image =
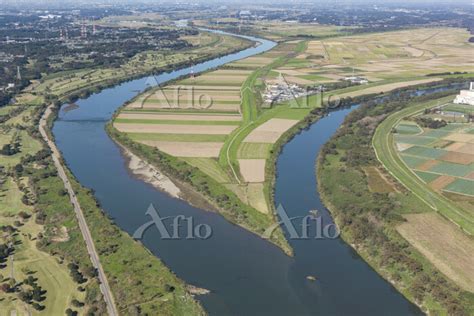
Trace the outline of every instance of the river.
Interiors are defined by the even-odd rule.
[[[196,239],[162,240],[156,229],[148,229],[142,243],[182,279],[190,284],[211,290],[211,294],[198,297],[209,315],[421,315],[418,308],[409,302],[371,268],[346,244],[340,239],[316,239],[290,240],[295,253],[294,257],[288,257],[277,247],[249,232],[228,222],[218,214],[195,208],[156,189],[131,175],[126,166],[126,161],[119,148],[108,136],[104,128],[116,109],[146,88],[151,79],[162,83],[189,73],[193,70],[199,72],[266,51],[276,45],[271,41],[249,37],[261,45],[187,68],[156,76],[143,78],[123,83],[76,102],[79,107],[71,111],[61,110],[53,128],[55,140],[69,168],[82,185],[92,189],[103,208],[123,230],[131,234],[141,225],[150,219],[144,214],[152,202],[162,216],[191,215],[195,224],[209,224],[213,231],[212,237],[205,240]],[[315,161],[320,148],[336,130],[351,109],[340,109],[321,119],[285,145],[277,163],[276,202],[284,205],[289,216],[307,215],[310,209],[321,210],[326,221],[332,220],[317,195],[315,172]],[[315,282],[305,279],[309,274],[319,278]]]

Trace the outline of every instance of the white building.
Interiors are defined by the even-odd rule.
[[[369,81],[366,79],[362,77],[356,76],[349,76],[344,78],[345,81],[349,81],[354,84],[368,84]]]
[[[468,90],[461,90],[459,95],[457,95],[453,102],[457,104],[464,104],[473,105],[474,107],[474,82],[471,82],[470,85],[470,89]]]

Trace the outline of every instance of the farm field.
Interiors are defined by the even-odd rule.
[[[472,174],[474,170],[473,139],[468,132],[472,128],[472,124],[449,124],[443,127],[435,129],[422,128],[407,130],[408,122],[403,120],[420,115],[425,109],[451,101],[453,97],[447,97],[442,99],[415,105],[393,114],[383,121],[377,129],[373,140],[373,144],[378,158],[391,174],[430,208],[438,212],[458,225],[471,236],[474,232],[474,215],[471,209],[446,197],[446,192],[458,194],[473,198],[473,187]],[[403,133],[397,133],[399,125]]]
[[[336,91],[339,97],[355,96],[373,93],[387,92],[397,88],[439,80],[436,76],[424,77],[429,74],[463,71],[473,68],[474,60],[471,53],[472,45],[467,42],[469,34],[461,29],[431,28],[405,31],[346,36],[316,40],[311,40],[306,43],[306,49],[299,54],[273,70],[267,82],[274,83],[279,74],[283,75],[286,82],[305,86],[318,85],[322,84],[330,86],[347,77],[358,76],[367,79],[369,83]]]
[[[399,132],[395,135],[396,145],[399,149],[399,153],[402,159],[414,172],[423,181],[432,188],[440,192],[449,192],[466,195],[474,197],[474,139],[471,134],[465,133],[473,124],[450,124],[444,127],[433,130],[427,128],[422,131],[418,131],[413,130],[413,134],[409,136],[398,137]],[[403,122],[396,126],[397,133],[401,125],[403,131],[407,131]],[[421,130],[421,126],[417,128]]]
[[[321,37],[327,37],[344,34],[344,29],[347,29],[347,27],[334,26],[330,25],[322,25],[315,23],[294,23],[290,21],[286,22],[278,21],[247,21],[245,25],[241,28],[246,28],[250,30],[255,34],[275,41],[285,41],[294,38],[296,39],[302,35]],[[217,18],[210,20],[213,22],[217,22],[224,27],[228,23],[238,23],[241,21],[236,18]],[[202,20],[198,20],[194,22],[196,25],[207,26],[209,21]]]
[[[474,257],[471,255],[474,251],[474,244],[471,239],[459,230],[453,230],[450,222],[433,212],[418,214],[409,214],[404,216],[407,222],[402,224],[397,227],[397,231],[401,233],[412,245],[432,262],[437,268],[467,291],[474,292],[474,261]]]

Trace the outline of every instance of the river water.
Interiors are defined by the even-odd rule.
[[[142,243],[181,278],[188,283],[211,290],[211,294],[198,297],[210,315],[420,315],[420,311],[368,266],[349,246],[339,239],[316,239],[289,240],[295,252],[295,257],[288,257],[280,249],[251,233],[228,222],[218,214],[195,208],[180,200],[175,199],[132,176],[127,169],[126,162],[119,148],[108,136],[104,128],[114,111],[125,102],[147,87],[147,83],[156,81],[162,83],[194,71],[199,72],[266,51],[276,45],[271,41],[250,37],[261,45],[174,72],[127,82],[75,102],[80,107],[71,111],[61,110],[53,128],[53,134],[68,166],[81,184],[95,191],[95,195],[104,209],[122,229],[131,234],[140,226],[151,219],[144,213],[152,202],[162,216],[192,216],[195,224],[209,224],[212,228],[212,237],[206,240],[194,239],[163,240],[156,229],[148,229]],[[351,109],[340,109],[321,119],[285,145],[277,163],[276,204],[282,203],[290,217],[307,215],[309,210],[318,209],[327,223],[331,218],[318,198],[315,174],[315,161],[320,148],[333,134]],[[317,281],[313,282],[306,279],[308,275],[317,276]]]

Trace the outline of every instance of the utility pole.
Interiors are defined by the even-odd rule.
[[[85,23],[85,20],[82,20],[81,29],[81,38],[85,39],[86,37],[87,39],[87,31]]]
[[[17,66],[17,81],[20,82],[21,82],[22,79],[20,70],[20,66]]]

